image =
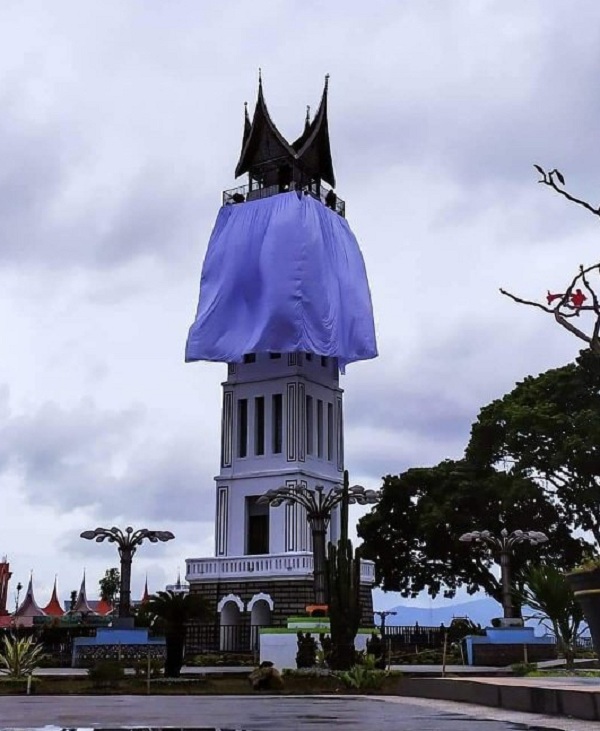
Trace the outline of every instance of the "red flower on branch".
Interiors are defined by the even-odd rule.
[[[581,308],[587,299],[587,297],[583,294],[582,290],[578,288],[571,294],[569,298],[572,305],[576,308]],[[546,297],[548,305],[557,299],[561,299],[565,297],[565,293],[552,293],[551,294],[549,290]]]

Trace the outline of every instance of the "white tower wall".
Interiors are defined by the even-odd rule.
[[[223,385],[221,471],[216,480],[215,556],[220,557],[254,555],[264,552],[249,544],[252,509],[268,513],[268,544],[264,553],[278,554],[311,550],[310,532],[303,509],[296,505],[268,509],[268,506],[253,508],[254,501],[268,490],[285,485],[302,485],[311,489],[320,484],[327,489],[340,481],[343,468],[343,404],[336,359],[301,353],[281,354],[261,354],[247,355],[244,363],[228,365],[228,378]],[[338,512],[332,518],[331,537],[337,541],[339,529]]]

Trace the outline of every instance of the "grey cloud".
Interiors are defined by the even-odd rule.
[[[126,171],[129,182],[124,185],[120,178],[114,184],[123,193],[115,197],[110,188],[105,191],[81,172],[89,167],[91,178],[97,161],[74,130],[73,139],[54,124],[19,119],[0,101],[0,157],[2,161],[0,172],[0,266],[11,269],[26,265],[32,269],[70,270],[82,267],[105,270],[144,259],[153,259],[169,267],[176,266],[193,248],[199,219],[210,208],[209,197],[201,194],[202,188],[193,187],[176,169],[150,164],[143,170],[130,169]],[[88,201],[79,199],[82,193],[87,194]]]
[[[408,379],[403,378],[400,383],[389,383],[365,384],[361,386],[360,391],[348,400],[349,406],[346,415],[349,423],[397,431],[409,431],[417,438],[424,437],[445,440],[463,432],[466,425],[470,424],[472,413],[470,406],[445,393],[441,385],[437,388],[418,383],[413,390],[405,384]]]
[[[433,343],[425,343],[406,365],[395,370],[385,369],[383,361],[367,365],[358,383],[352,383],[346,394],[346,459],[350,468],[375,479],[389,473],[394,474],[410,467],[433,465],[446,458],[456,459],[462,456],[469,439],[471,427],[482,407],[511,390],[516,382],[547,369],[565,364],[577,354],[576,344],[566,341],[562,358],[559,350],[552,363],[548,361],[547,351],[551,340],[543,329],[553,324],[543,322],[538,330],[529,333],[527,353],[512,353],[509,359],[505,340],[489,338],[489,333],[496,328],[501,332],[502,324],[474,316],[472,320],[455,327]]]
[[[407,41],[414,52],[410,68],[369,69],[375,78],[372,91],[360,89],[367,95],[359,105],[350,97],[339,101],[345,108],[339,130],[345,148],[353,152],[345,156],[345,166],[360,167],[417,165],[430,171],[432,177],[443,176],[453,180],[471,194],[477,188],[477,207],[482,197],[505,198],[515,195],[515,188],[528,184],[533,162],[575,172],[584,188],[598,185],[597,119],[600,112],[598,96],[590,92],[600,71],[599,33],[600,9],[588,3],[581,14],[572,13],[570,8],[554,7],[551,13],[539,2],[517,7],[505,2],[506,13],[495,10],[467,17],[459,4],[452,7],[451,22],[457,31],[474,36],[464,56],[450,43],[418,48],[422,38]],[[515,43],[516,28],[528,28]],[[440,18],[432,26],[440,28]]]
[[[8,417],[0,427],[0,470],[11,470],[21,477],[22,493],[30,503],[50,506],[56,509],[69,511],[81,508],[92,508],[98,519],[128,521],[177,521],[195,519],[212,488],[211,476],[196,445],[190,440],[168,439],[157,443],[144,436],[146,416],[139,407],[113,412],[100,410],[89,400],[72,410],[67,410],[49,402],[30,415]]]
[[[358,4],[349,4],[342,17],[332,9],[319,8],[319,27],[302,2],[297,37],[283,40],[276,23],[283,13],[272,8],[268,23],[239,2],[227,29],[238,41],[231,57],[221,59],[224,78],[241,59],[264,57],[267,88],[278,124],[297,126],[311,74],[318,78],[327,65],[333,73],[331,110],[334,144],[342,188],[350,192],[372,176],[388,176],[394,167],[418,164],[420,168],[459,184],[467,195],[477,188],[477,208],[513,198],[518,190],[531,184],[531,163],[539,162],[575,172],[584,191],[597,182],[596,119],[600,111],[597,95],[588,92],[600,69],[597,34],[600,11],[592,3],[576,14],[564,7],[548,12],[543,3],[506,3],[475,15],[458,4],[440,11],[439,3],[422,2],[418,11],[390,3],[371,16]],[[111,268],[145,256],[176,265],[195,247],[196,229],[207,226],[217,210],[219,187],[227,187],[239,145],[239,126],[230,106],[254,95],[254,73],[237,73],[226,87],[205,65],[214,60],[203,46],[222,19],[217,11],[197,11],[206,23],[193,30],[190,7],[173,13],[166,30],[157,16],[139,15],[132,6],[122,10],[124,24],[143,20],[134,43],[139,62],[127,53],[117,82],[111,77],[118,65],[117,56],[98,65],[102,30],[110,29],[119,12],[116,5],[97,15],[97,28],[70,3],[60,4],[61,34],[72,43],[73,23],[80,24],[77,48],[84,65],[73,91],[81,100],[58,96],[48,122],[19,119],[6,104],[1,109],[0,148],[3,157],[0,260],[56,267]],[[282,48],[289,59],[302,47],[309,32],[313,43],[326,43],[333,51],[321,59],[302,56],[301,72],[290,62],[285,81],[278,73]],[[122,137],[106,135],[96,116],[98,102],[120,122]],[[112,181],[93,182],[98,164],[112,166],[117,200],[106,199]],[[9,99],[12,106],[26,105],[27,100],[13,77]],[[175,53],[186,71],[174,84],[169,53]],[[179,32],[199,41],[180,49],[175,41]],[[461,51],[460,34],[472,36],[468,54]],[[467,215],[472,206],[459,195],[455,205]],[[73,187],[90,195],[72,202],[68,195]],[[258,50],[251,30],[260,27],[263,43]],[[115,41],[131,41],[123,26]],[[527,28],[515,42],[515,27]],[[406,29],[422,30],[403,39]]]

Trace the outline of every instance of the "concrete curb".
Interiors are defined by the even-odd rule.
[[[398,694],[404,696],[454,701],[494,707],[523,712],[568,717],[592,721],[600,721],[600,690],[574,689],[569,688],[495,683],[488,680],[484,682],[468,679],[440,678],[403,678],[398,681]]]

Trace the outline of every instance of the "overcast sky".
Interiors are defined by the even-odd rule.
[[[600,184],[599,150],[600,4],[511,0],[358,2],[106,0],[102,2],[2,0],[0,10],[0,553],[9,555],[16,579],[25,582],[33,568],[38,601],[46,602],[56,572],[63,599],[78,585],[85,566],[92,595],[105,568],[116,565],[116,550],[79,540],[79,531],[101,524],[172,529],[178,539],[165,546],[144,546],[134,564],[133,592],[140,595],[146,571],[153,591],[173,580],[186,558],[213,554],[213,477],[219,467],[220,385],[227,368],[220,364],[183,364],[184,343],[196,309],[200,267],[223,189],[231,187],[241,141],[243,101],[254,103],[260,65],[270,114],[288,139],[301,132],[306,103],[317,109],[325,73],[330,73],[330,130],[339,193],[347,202],[347,217],[361,245],[370,278],[380,353],[378,360],[351,365],[346,376],[346,456],[353,480],[377,487],[382,475],[461,456],[478,409],[527,375],[566,363],[576,355],[579,345],[541,313],[515,305],[498,294],[499,285],[533,298],[563,287],[578,264],[598,261],[598,220],[536,184],[533,162],[562,170],[572,190],[598,203]]]

